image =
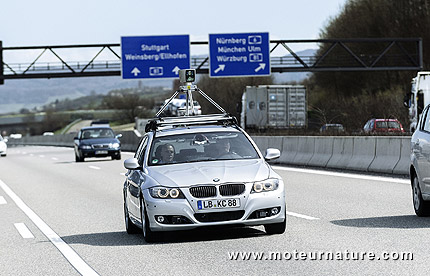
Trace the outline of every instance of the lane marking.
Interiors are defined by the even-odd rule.
[[[55,161],[59,159],[55,157],[54,157],[50,158]]]
[[[131,152],[122,152],[122,154],[129,155],[135,156],[133,155],[136,153]]]
[[[395,178],[379,176],[374,176],[355,174],[349,173],[333,172],[316,170],[312,169],[294,168],[289,168],[277,166],[271,166],[276,170],[280,170],[296,172],[307,173],[311,174],[324,175],[342,177],[358,179],[367,180],[371,180],[385,182],[397,183],[406,184],[410,184],[410,180],[406,179]]]
[[[29,239],[34,238],[33,234],[31,232],[24,223],[15,223],[14,225],[15,227],[18,231],[21,236],[25,239]]]
[[[317,218],[309,216],[296,213],[287,211],[286,214],[292,216],[305,219],[308,220],[319,220],[319,218]]]
[[[98,275],[72,248],[66,243],[32,210],[1,180],[0,181],[0,186],[5,192],[15,203],[32,221],[36,226],[51,242],[63,255],[76,270],[82,275]]]
[[[39,155],[40,158],[44,158],[46,156],[43,155]]]
[[[8,204],[7,203],[3,196],[0,196],[0,205],[4,204]]]
[[[102,168],[95,166],[89,166],[89,168],[97,170],[100,170]]]

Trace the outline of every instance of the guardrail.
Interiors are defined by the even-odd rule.
[[[281,157],[274,163],[283,164],[328,168],[403,175],[409,175],[410,145],[410,137],[404,136],[301,136],[253,136],[253,138],[263,154],[267,148],[278,148],[281,152]],[[41,145],[52,146],[73,147],[73,134],[62,134],[64,135],[44,136],[36,136],[24,137],[21,139],[10,139],[8,143],[10,146],[19,145]],[[123,135],[121,139],[122,151],[135,151],[141,138],[132,131],[118,132]]]
[[[280,148],[281,156],[276,162],[283,164],[297,165],[350,170],[381,173],[407,175],[409,174],[410,151],[410,137],[404,136],[335,136],[331,137],[311,136],[287,136],[283,137],[261,136],[252,137],[262,152],[264,153],[268,147],[270,140],[270,147]],[[281,137],[282,143],[278,142]]]

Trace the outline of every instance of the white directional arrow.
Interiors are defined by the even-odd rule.
[[[181,69],[177,66],[171,71],[174,72],[177,76],[178,74],[180,70]]]
[[[218,73],[220,71],[224,71],[225,67],[225,64],[220,64],[218,68],[214,71],[214,73]]]
[[[132,75],[133,73],[135,77],[140,73],[142,72],[136,67],[131,71]]]
[[[255,72],[261,71],[259,70],[264,70],[264,69],[266,65],[265,63],[261,63],[260,62],[259,67],[258,66],[255,70]]]

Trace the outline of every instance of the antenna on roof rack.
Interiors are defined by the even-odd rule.
[[[177,97],[178,94],[182,93],[186,94],[186,111],[185,116],[195,115],[194,112],[194,103],[192,93],[197,91],[199,93],[225,115],[228,113],[225,110],[206,94],[194,84],[195,80],[196,73],[195,69],[184,69],[179,71],[179,75],[181,86],[180,84],[179,90],[176,91],[156,114],[155,117],[159,118],[162,113],[173,99]]]
[[[194,69],[179,70],[179,75],[181,84],[179,90],[177,90],[156,114],[154,119],[148,121],[147,125],[145,127],[146,132],[157,130],[158,127],[165,126],[175,127],[179,126],[200,125],[216,124],[219,125],[238,125],[237,119],[229,114],[219,105],[212,99],[195,85],[194,85],[196,73]],[[173,99],[180,93],[186,94],[186,112],[184,116],[174,117],[161,117],[162,113]],[[198,92],[218,109],[223,114],[195,115],[194,112],[194,104],[192,92]]]

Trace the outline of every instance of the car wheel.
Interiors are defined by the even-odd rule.
[[[153,231],[150,228],[149,222],[146,210],[145,203],[143,199],[141,199],[141,215],[142,227],[142,231],[145,241],[149,243],[155,241],[155,235]]]
[[[125,219],[126,231],[128,234],[136,234],[140,232],[140,229],[135,225],[134,225],[130,219],[128,209],[126,205],[125,195],[124,198],[124,215]]]
[[[75,161],[78,162],[84,162],[84,157],[82,157],[82,158],[75,154]]]
[[[282,234],[285,232],[286,228],[286,213],[285,216],[284,221],[280,223],[268,224],[264,225],[264,226],[266,233],[270,235],[275,234]]]
[[[425,201],[422,197],[421,189],[420,189],[418,177],[415,174],[413,181],[412,186],[413,204],[416,215],[420,217],[425,217],[430,215],[430,203]]]

